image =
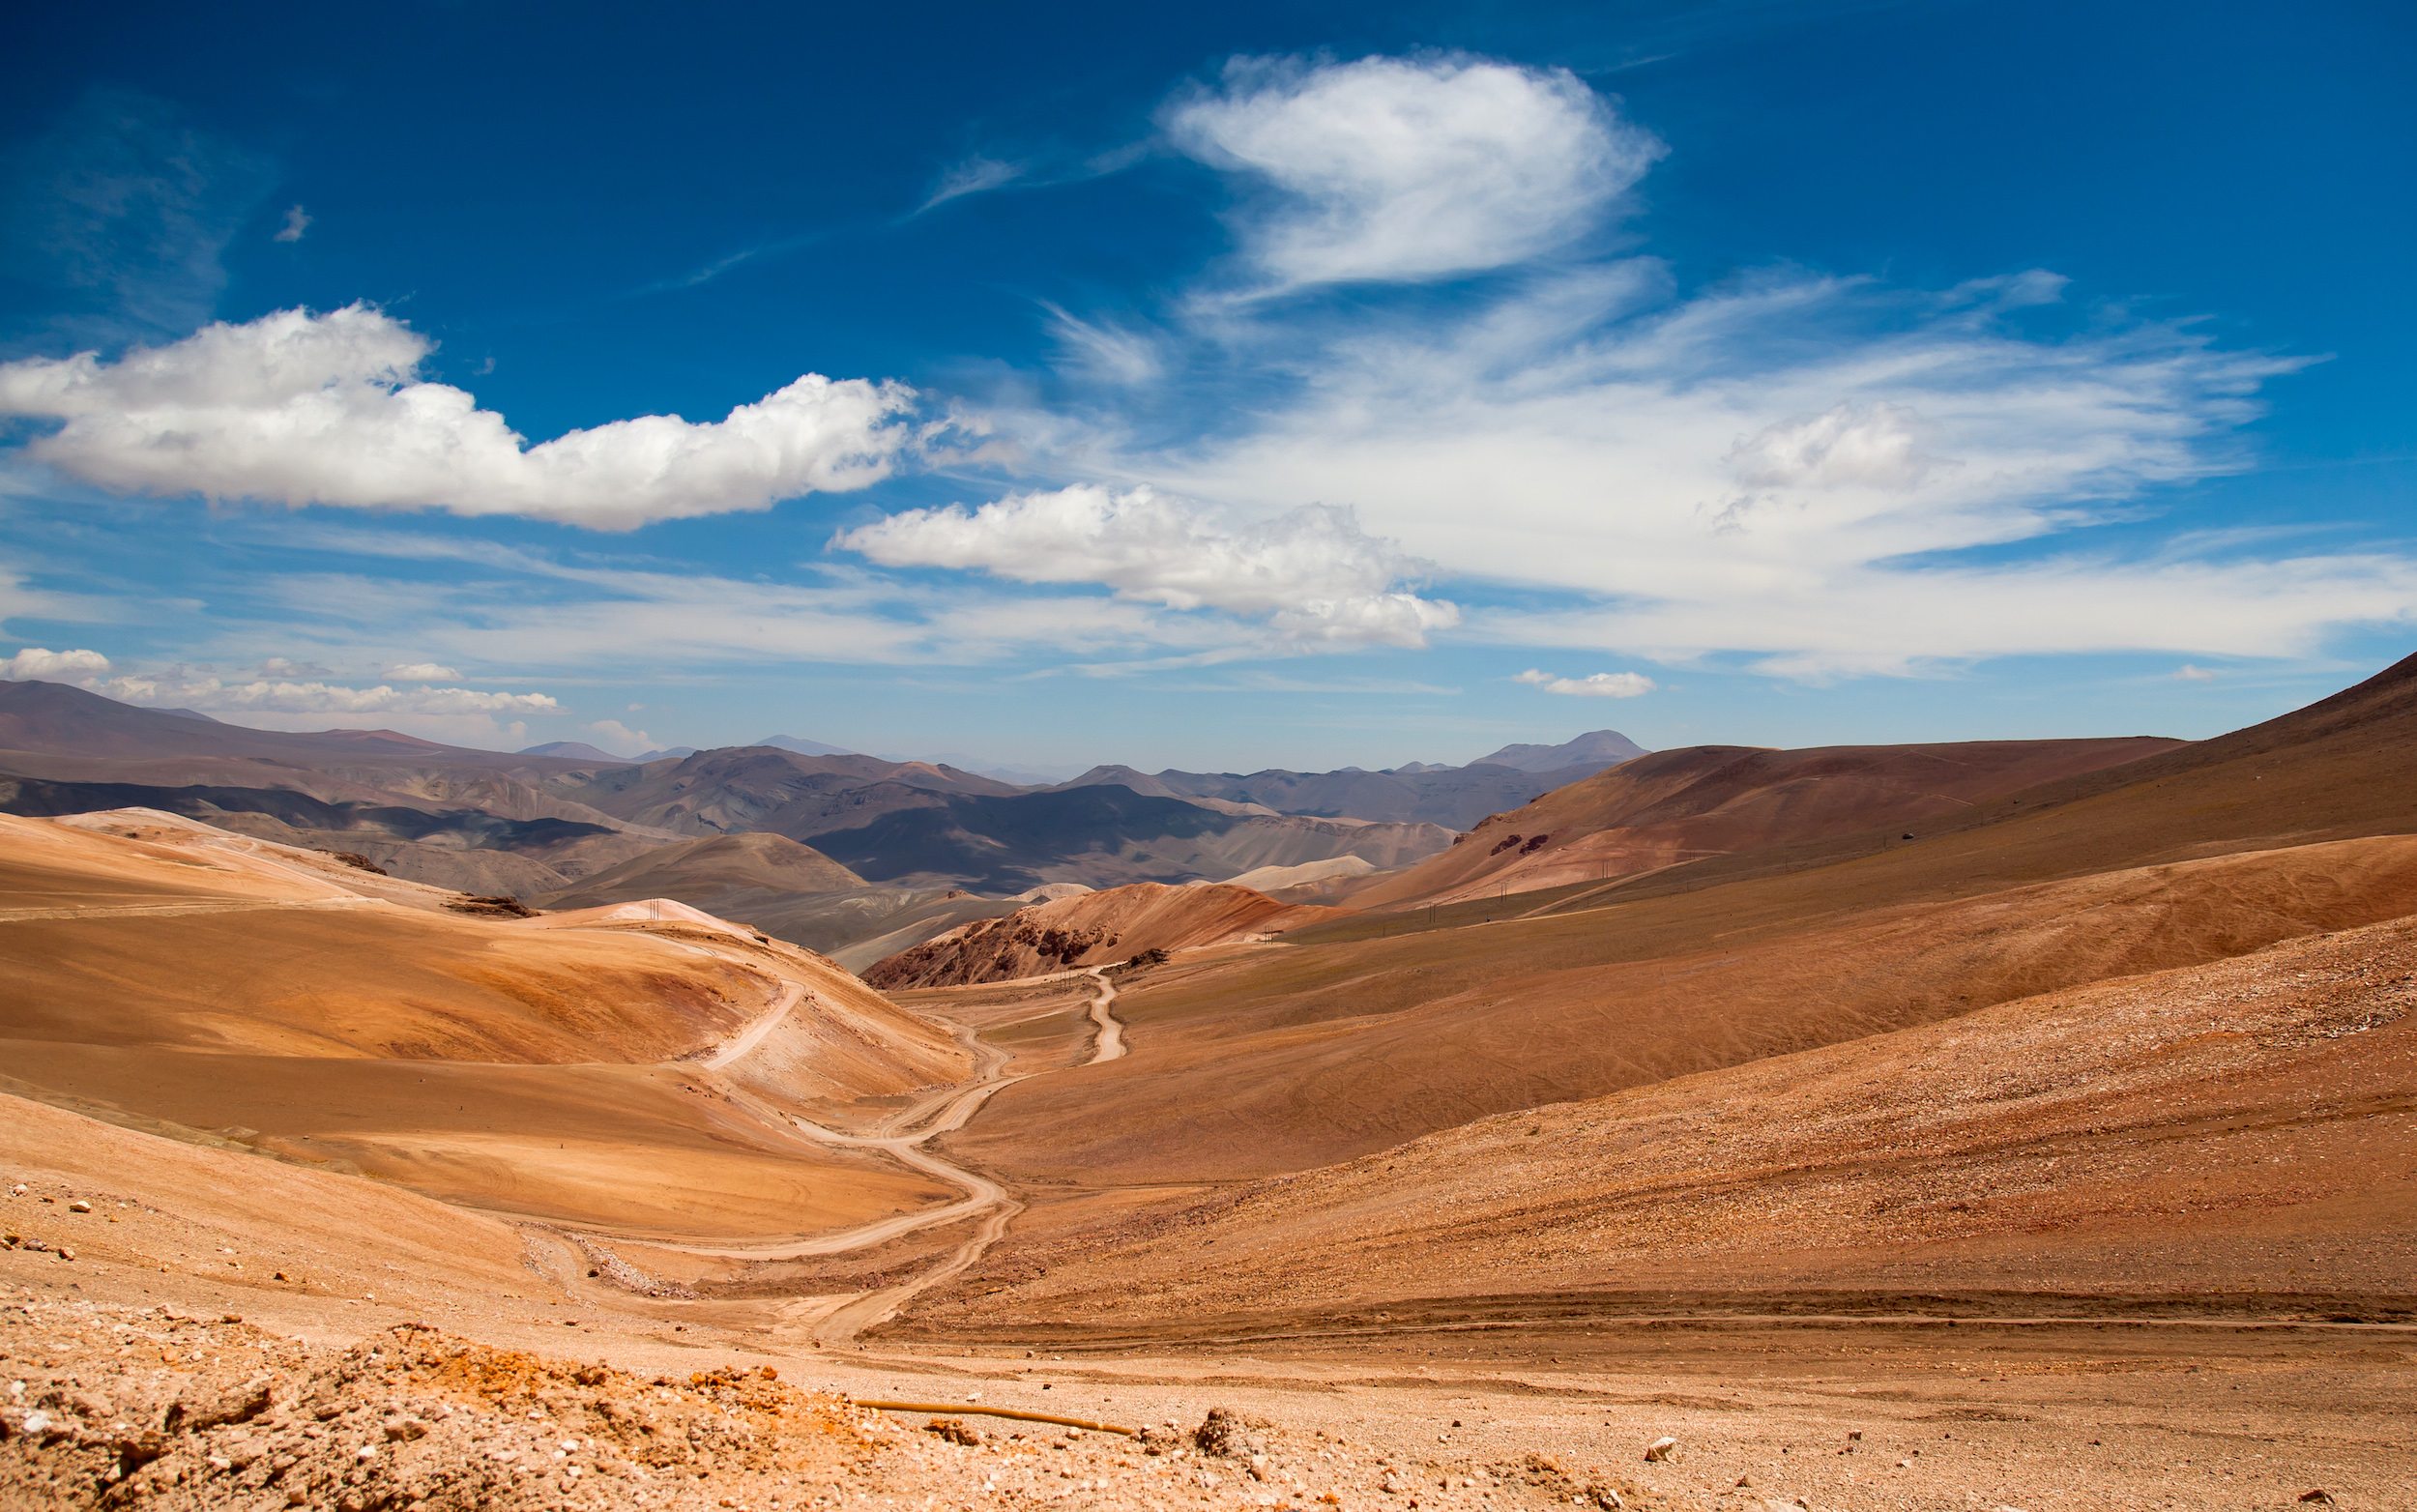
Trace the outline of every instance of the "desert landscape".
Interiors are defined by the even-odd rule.
[[[1871,1507],[2404,1504],[2417,1313],[2417,842],[2402,768],[2417,719],[2417,657],[2311,708],[2217,740],[1656,753],[1576,779],[1406,865],[1319,871],[1301,902],[1224,882],[1069,887],[1038,901],[967,893],[983,912],[862,972],[706,909],[860,890],[861,874],[771,830],[659,842],[547,910],[392,875],[365,858],[140,806],[0,820],[8,1162],[8,1496],[107,1505],[1051,1505]],[[56,746],[61,726],[21,712],[13,740]]]
[[[1442,0],[1156,7],[119,4],[14,7],[0,59],[0,1512],[2417,1512],[2417,300],[2416,7],[1900,0]]]

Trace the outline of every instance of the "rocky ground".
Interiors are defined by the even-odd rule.
[[[172,1307],[114,1305],[28,1294],[0,1308],[0,1503],[32,1507],[434,1509],[774,1508],[847,1505],[1145,1508],[1180,1504],[1301,1508],[1351,1505],[1669,1507],[1691,1504],[1629,1484],[1616,1485],[1533,1451],[1491,1465],[1355,1443],[1218,1408],[1197,1421],[1082,1427],[982,1415],[978,1392],[944,1412],[873,1410],[841,1395],[786,1384],[770,1365],[649,1376],[473,1343],[416,1323],[389,1327],[344,1349],[298,1343],[228,1314],[206,1318]]]

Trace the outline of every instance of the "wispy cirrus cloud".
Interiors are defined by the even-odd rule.
[[[0,270],[48,293],[53,310],[46,328],[79,341],[109,343],[187,333],[210,317],[227,280],[223,253],[274,186],[277,174],[266,159],[198,129],[170,103],[135,90],[98,87],[83,94],[44,133],[25,141],[0,160]]]
[[[915,213],[920,215],[949,201],[1001,189],[1026,177],[1030,170],[1027,163],[976,154],[952,164],[943,172]]]

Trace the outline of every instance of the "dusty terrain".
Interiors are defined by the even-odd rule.
[[[1450,902],[1588,881],[1606,882],[1706,858],[1858,833],[1888,825],[1912,828],[1969,811],[1976,802],[2169,750],[2175,741],[2146,738],[2130,740],[2012,741],[1791,750],[1708,746],[1641,756],[1477,823],[1450,851],[1351,894],[1363,907]]]
[[[1645,1507],[1926,1509],[2408,1506],[2417,1443],[2417,667],[2402,666],[2326,704],[2236,735],[1960,800],[1915,832],[1820,817],[1877,813],[1852,772],[1780,805],[1819,821],[1648,873],[1141,951],[1048,952],[1049,975],[879,994],[822,958],[682,904],[636,898],[540,916],[154,813],[0,823],[0,1503],[36,1505]]]

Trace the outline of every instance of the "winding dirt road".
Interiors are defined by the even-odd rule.
[[[818,1341],[845,1343],[891,1317],[913,1297],[969,1268],[997,1241],[1026,1206],[996,1181],[919,1148],[927,1141],[962,1126],[1000,1090],[1041,1073],[1001,1074],[1007,1056],[969,1036],[968,1043],[990,1058],[977,1080],[944,1103],[938,1116],[905,1132],[887,1136],[842,1136],[820,1130],[834,1143],[881,1148],[916,1169],[964,1187],[968,1196],[943,1209],[893,1219],[835,1239],[856,1239],[819,1252],[840,1253],[920,1228],[979,1215],[977,1230],[938,1262],[907,1280],[847,1299],[813,1323],[813,1335]],[[1087,1066],[1125,1056],[1124,1026],[1112,1009],[1118,992],[1101,969],[1089,970],[1094,990],[1089,1015],[1097,1030]]]
[[[817,1341],[844,1343],[893,1315],[909,1299],[972,1265],[1001,1237],[1025,1205],[999,1182],[923,1148],[932,1140],[963,1127],[998,1091],[1049,1071],[1005,1072],[1010,1053],[989,1044],[970,1026],[959,1025],[956,1036],[977,1059],[973,1080],[935,1091],[862,1133],[845,1132],[775,1110],[736,1089],[724,1087],[734,1103],[789,1137],[830,1148],[880,1151],[911,1169],[961,1189],[963,1196],[944,1206],[904,1213],[844,1231],[768,1242],[725,1244],[689,1240],[672,1246],[692,1255],[764,1262],[835,1256],[865,1250],[926,1229],[978,1219],[976,1231],[944,1257],[904,1282],[855,1295],[813,1299],[801,1316]],[[1094,987],[1088,1016],[1094,1029],[1088,1066],[1128,1055],[1123,1023],[1112,1010],[1118,992],[1100,968],[1085,972]],[[755,1049],[785,1018],[802,997],[802,988],[790,983],[778,1003],[708,1056],[678,1062],[705,1069],[726,1068]],[[609,1240],[613,1236],[589,1231],[587,1240]]]
[[[1127,1053],[1123,1035],[1123,1024],[1111,1010],[1119,992],[1101,968],[1093,967],[1088,970],[1094,982],[1094,997],[1089,1013],[1097,1030],[1092,1057],[1086,1064],[1094,1064],[1121,1058]]]

